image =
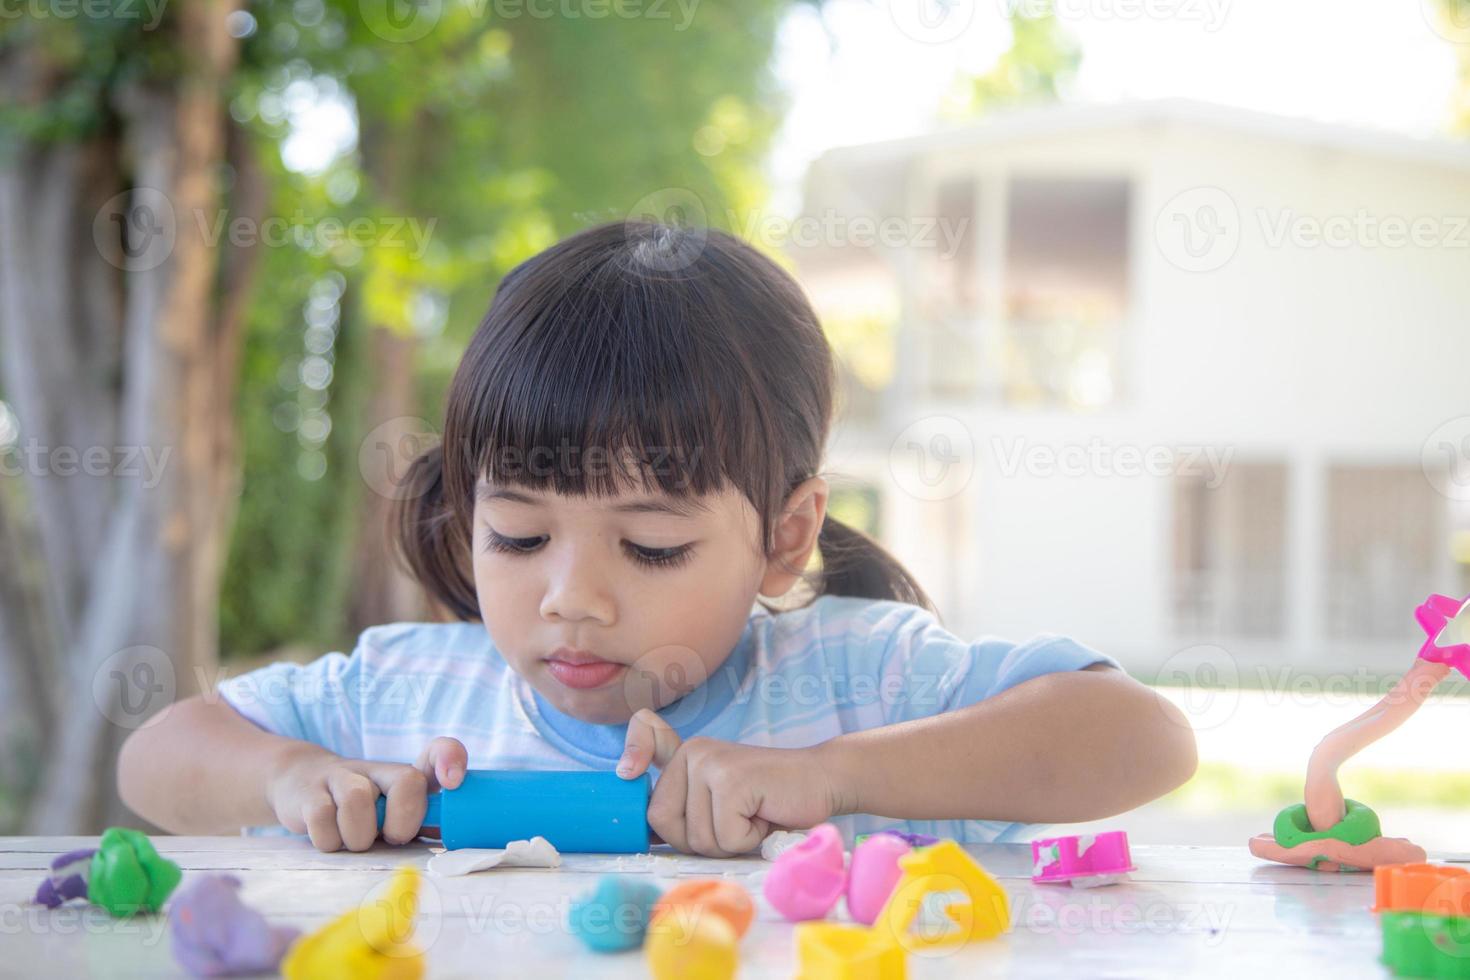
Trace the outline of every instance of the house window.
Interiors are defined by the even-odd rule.
[[[1006,236],[1004,309],[1006,322],[1001,375],[1004,399],[1019,405],[1058,405],[1082,409],[1101,408],[1115,401],[1119,384],[1120,334],[1128,300],[1131,183],[1124,179],[1018,178],[1010,183]]]
[[[973,174],[946,180],[937,185],[935,201],[935,227],[920,254],[916,308],[925,333],[927,389],[936,397],[968,397],[976,391],[979,377],[978,319],[982,304],[977,264],[978,212],[978,183]]]
[[[1327,470],[1326,627],[1329,636],[1344,639],[1420,638],[1411,612],[1431,592],[1445,590],[1436,582],[1436,570],[1447,538],[1444,520],[1444,499],[1438,496],[1418,466],[1368,465],[1333,465]]]
[[[1251,637],[1278,637],[1284,630],[1285,517],[1287,488],[1286,467],[1280,462],[1233,462],[1216,485],[1206,476],[1180,476],[1174,486],[1173,572],[1174,578],[1173,612],[1176,631],[1184,635]]]

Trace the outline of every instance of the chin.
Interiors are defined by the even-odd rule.
[[[581,721],[593,724],[618,725],[627,723],[635,711],[613,693],[605,692],[587,692],[593,696],[580,695],[562,690],[549,699],[560,711]]]

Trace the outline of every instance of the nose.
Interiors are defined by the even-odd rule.
[[[596,560],[567,547],[559,557],[547,584],[540,607],[540,614],[544,619],[570,621],[592,620],[606,626],[614,625],[615,618],[615,604],[606,579]]]

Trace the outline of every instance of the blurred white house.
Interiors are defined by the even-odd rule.
[[[1470,144],[1421,140],[1181,102],[1023,110],[917,138],[830,150],[810,169],[802,214],[784,246],[843,356],[846,398],[829,464],[843,479],[833,507],[874,530],[931,591],[948,626],[962,635],[1067,632],[1166,682],[1179,653],[1214,644],[1247,685],[1272,669],[1401,671],[1422,641],[1412,610],[1431,591],[1470,591],[1470,222]]]

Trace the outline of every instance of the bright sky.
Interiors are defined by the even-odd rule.
[[[1470,43],[1470,24],[1443,37],[1422,0],[1054,0],[1059,18],[1080,45],[1084,58],[1072,101],[1091,102],[1181,97],[1423,135],[1441,129],[1447,117],[1456,74],[1454,43]],[[779,210],[790,210],[806,164],[827,148],[912,134],[933,126],[937,105],[956,74],[983,72],[1010,43],[1004,12],[1018,4],[1048,5],[1053,0],[948,0],[949,14],[940,15],[941,0],[828,0],[823,15],[803,6],[788,16],[781,31],[775,70],[792,101],[770,165]],[[926,13],[930,29],[918,26]]]

